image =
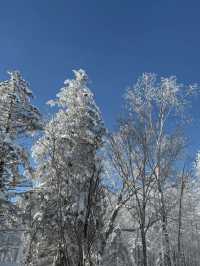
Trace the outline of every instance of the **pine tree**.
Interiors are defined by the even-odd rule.
[[[41,116],[39,112],[30,102],[30,100],[33,96],[28,84],[22,77],[18,71],[9,73],[11,78],[6,81],[0,82],[0,133],[1,137],[0,144],[0,190],[3,196],[4,191],[12,187],[16,187],[18,182],[20,182],[21,175],[21,171],[19,170],[19,166],[28,167],[28,162],[27,155],[24,148],[18,143],[20,138],[24,138],[28,133],[32,133],[41,128]]]
[[[16,196],[19,187],[26,183],[27,177],[22,173],[27,170],[31,173],[31,168],[29,162],[28,153],[21,140],[25,140],[28,135],[32,134],[42,127],[41,116],[38,110],[32,105],[30,101],[33,96],[28,84],[22,77],[18,71],[9,72],[10,79],[0,83],[0,217],[1,243],[5,246],[5,236],[6,230],[11,230],[16,223],[18,215],[17,214],[18,208],[12,203]]]

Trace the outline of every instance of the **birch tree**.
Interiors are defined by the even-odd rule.
[[[113,154],[113,163],[125,185],[133,195],[131,205],[136,216],[141,236],[142,248],[143,252],[142,265],[148,265],[146,237],[149,228],[155,223],[160,221],[162,230],[162,263],[167,266],[172,265],[168,227],[168,210],[166,193],[168,187],[177,176],[176,167],[185,146],[182,131],[178,129],[186,122],[183,116],[185,106],[189,98],[196,87],[194,86],[184,86],[178,83],[175,77],[157,79],[154,74],[143,74],[138,80],[135,85],[128,90],[125,97],[126,99],[127,115],[120,124],[119,130],[111,139],[111,143]],[[173,127],[171,124],[173,120]]]

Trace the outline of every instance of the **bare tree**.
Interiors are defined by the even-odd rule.
[[[177,163],[184,148],[184,139],[181,130],[177,129],[176,118],[182,119],[183,109],[193,87],[184,87],[176,82],[176,77],[162,78],[158,82],[154,74],[144,74],[133,87],[129,89],[126,95],[128,111],[127,118],[122,119],[118,133],[114,134],[111,139],[112,158],[114,166],[126,187],[132,195],[132,206],[137,218],[141,236],[143,255],[143,260],[142,265],[148,265],[146,235],[149,228],[160,219],[162,230],[162,253],[164,265],[171,266],[172,262],[170,248],[170,242],[168,230],[168,213],[167,200],[165,194],[166,188],[169,186],[172,179],[176,178],[176,169]],[[170,125],[170,120],[174,120],[174,126]]]

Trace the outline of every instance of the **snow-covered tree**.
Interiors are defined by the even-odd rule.
[[[28,84],[22,77],[18,71],[10,72],[10,79],[6,81],[0,82],[0,133],[1,137],[0,144],[0,189],[2,197],[1,199],[8,196],[4,194],[4,191],[10,189],[8,188],[16,187],[23,177],[20,170],[20,166],[25,168],[29,167],[27,155],[25,149],[19,143],[20,140],[29,134],[32,133],[41,128],[41,116],[37,108],[36,108],[31,104],[30,100],[33,96]]]
[[[101,182],[102,170],[102,166],[99,151],[102,145],[102,139],[105,131],[100,112],[94,101],[93,95],[87,86],[88,77],[84,70],[74,71],[75,79],[65,81],[64,86],[57,95],[57,99],[47,102],[51,105],[57,105],[58,111],[45,127],[44,134],[33,147],[33,153],[37,163],[37,168],[35,174],[37,178],[38,184],[35,189],[34,198],[35,206],[32,210],[30,233],[25,237],[29,247],[26,255],[25,264],[30,265],[96,265],[98,258],[98,244],[100,237],[102,225],[102,217],[104,213],[104,189]]]
[[[12,232],[14,224],[16,224],[18,215],[18,208],[13,202],[19,187],[24,186],[27,180],[27,176],[22,173],[26,171],[31,172],[31,168],[29,162],[28,153],[26,147],[21,143],[29,136],[27,135],[35,133],[39,128],[40,130],[42,125],[41,120],[41,116],[37,108],[34,107],[31,103],[31,99],[33,96],[28,84],[22,77],[18,71],[10,72],[9,71],[10,79],[0,82],[0,219],[1,241],[2,245],[7,253],[12,249],[12,244],[7,246],[6,241],[7,238],[11,239],[9,229]]]
[[[117,266],[198,266],[200,258],[199,254],[200,240],[200,214],[199,209],[200,185],[199,181],[200,157],[198,152],[194,169],[186,160],[186,139],[184,135],[184,127],[187,121],[186,108],[197,86],[184,86],[178,83],[175,77],[157,79],[155,74],[143,74],[133,87],[129,88],[125,95],[127,111],[120,121],[118,130],[110,134],[106,133],[100,112],[88,87],[88,77],[84,70],[74,71],[75,78],[66,80],[56,99],[47,103],[55,108],[55,113],[43,128],[43,133],[31,149],[36,164],[34,172],[29,161],[27,149],[25,149],[27,137],[42,127],[40,112],[31,103],[32,94],[27,83],[22,78],[19,72],[10,73],[10,79],[0,83],[0,234],[0,262],[15,261],[21,259],[21,265],[34,266]],[[26,185],[28,175],[33,179],[34,187],[21,193],[21,198],[15,203],[18,189]],[[21,240],[24,242],[19,251],[17,247]]]
[[[122,180],[122,184],[128,189],[132,200],[128,202],[128,208],[131,212],[136,222],[135,226],[139,228],[141,240],[142,252],[142,266],[148,266],[148,231],[155,223],[160,224],[161,232],[161,240],[160,245],[163,265],[168,266],[172,266],[171,250],[169,234],[168,217],[169,211],[176,200],[168,191],[173,191],[173,186],[177,179],[178,173],[177,165],[181,158],[180,156],[185,146],[181,127],[185,122],[183,115],[184,107],[196,86],[184,86],[178,83],[175,77],[157,79],[154,74],[143,74],[138,80],[134,86],[127,90],[126,97],[127,115],[120,124],[119,131],[111,137],[112,162],[115,168]],[[133,227],[133,231],[137,231]],[[170,124],[173,120],[173,125]]]

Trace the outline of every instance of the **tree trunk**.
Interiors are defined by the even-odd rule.
[[[178,249],[177,258],[177,262],[178,266],[181,266],[181,236],[182,220],[182,201],[184,189],[184,179],[183,181],[184,176],[182,174],[181,179],[181,188],[179,202],[179,206],[178,223],[178,238],[177,240],[178,244],[177,242]]]
[[[3,185],[4,187],[3,182],[4,184],[3,179],[4,165],[4,161],[2,159],[0,162],[0,191],[3,190]]]
[[[108,229],[106,230],[104,239],[101,242],[101,244],[99,252],[100,256],[102,257],[104,253],[108,239],[111,234],[113,231],[114,227],[114,223],[120,209],[122,205],[121,201],[120,203],[121,196],[119,196],[118,201],[118,203],[115,208],[114,211],[113,211],[108,224]]]
[[[169,236],[167,228],[167,218],[165,206],[164,197],[160,182],[158,179],[158,188],[160,196],[161,210],[161,214],[162,230],[164,241],[163,245],[164,249],[164,266],[170,266],[172,265],[171,262],[170,245]]]
[[[169,237],[166,225],[166,217],[163,217],[162,222],[162,228],[165,242],[164,245],[165,245],[164,248],[164,265],[166,266],[170,266],[172,265],[171,262],[170,246],[169,241]]]
[[[143,266],[147,266],[147,253],[146,240],[146,236],[144,226],[142,225],[140,230],[141,232],[142,247],[143,255]]]
[[[82,245],[80,243],[79,248],[79,259],[78,266],[84,266],[84,257]]]

